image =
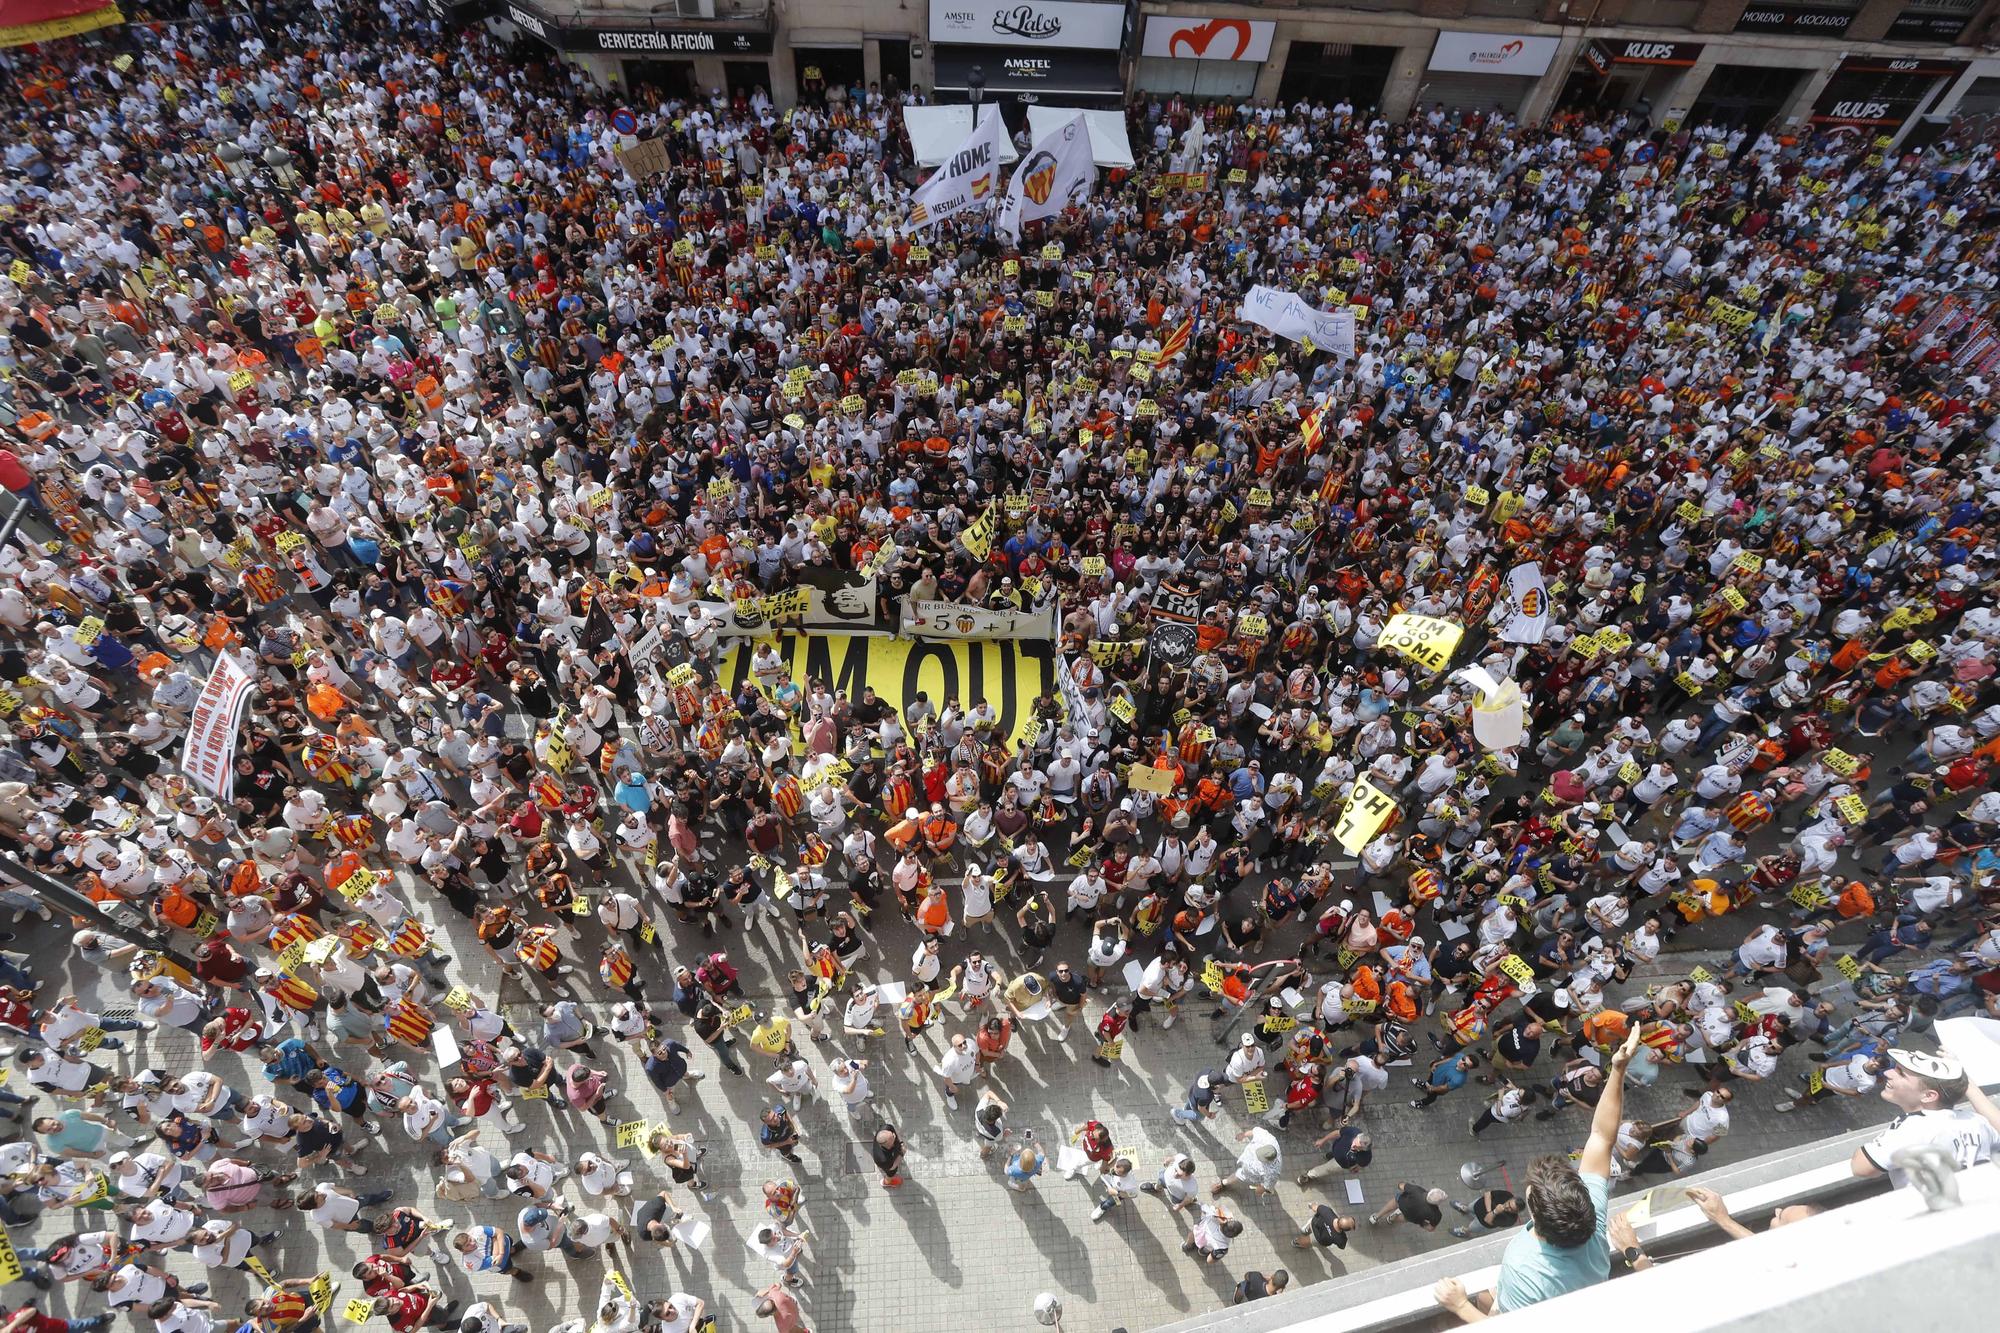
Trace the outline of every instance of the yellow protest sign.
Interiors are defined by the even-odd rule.
[[[1857,795],[1849,795],[1838,798],[1834,803],[1836,811],[1842,820],[1853,825],[1857,825],[1865,821],[1867,814],[1867,806],[1865,800]]]
[[[1376,787],[1365,777],[1356,779],[1335,829],[1336,842],[1350,854],[1357,854],[1398,811],[1393,799]]]
[[[1839,748],[1829,748],[1820,755],[1820,762],[1829,770],[1842,777],[1849,777],[1859,770],[1861,760]]]
[[[373,1300],[357,1298],[349,1300],[343,1310],[343,1316],[348,1322],[365,1323],[374,1313]]]
[[[959,534],[960,544],[977,560],[984,561],[989,556],[996,529],[996,517],[994,507],[990,502],[979,516]]]
[[[1174,788],[1173,776],[1170,770],[1156,768],[1150,765],[1135,762],[1129,766],[1127,774],[1128,785],[1135,790],[1143,790],[1158,796],[1171,796]]]
[[[1453,622],[1439,618],[1404,613],[1391,617],[1377,642],[1377,646],[1402,655],[1433,672],[1442,671],[1448,664],[1464,632],[1462,627]]]
[[[616,1146],[622,1148],[632,1147],[641,1143],[646,1136],[650,1124],[644,1119],[620,1123],[616,1128]]]

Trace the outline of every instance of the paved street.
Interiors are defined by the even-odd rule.
[[[806,1222],[813,1236],[804,1301],[813,1329],[931,1331],[1027,1327],[1038,1291],[1059,1293],[1072,1331],[1140,1329],[1225,1303],[1242,1272],[1284,1266],[1306,1283],[1453,1243],[1446,1234],[1362,1227],[1345,1253],[1294,1250],[1290,1242],[1316,1201],[1350,1211],[1340,1180],[1301,1190],[1290,1180],[1313,1160],[1307,1143],[1319,1131],[1302,1121],[1283,1132],[1286,1183],[1276,1199],[1232,1201],[1247,1228],[1224,1263],[1204,1268],[1179,1250],[1185,1229],[1150,1197],[1091,1222],[1092,1190],[1051,1172],[1026,1196],[1002,1187],[997,1163],[982,1162],[970,1130],[972,1095],[949,1113],[934,1074],[907,1059],[893,1034],[864,1050],[884,1110],[911,1143],[911,1179],[900,1192],[883,1191],[855,1128],[837,1102],[809,1104],[802,1117]],[[1225,1055],[1204,1010],[1164,1032],[1151,1022],[1128,1039],[1122,1065],[1110,1072],[1094,1067],[1081,1029],[1065,1045],[1031,1024],[995,1080],[1016,1129],[1032,1128],[1052,1153],[1086,1117],[1102,1119],[1149,1174],[1170,1150],[1192,1151],[1207,1182],[1229,1171],[1236,1131],[1249,1123],[1236,1090],[1213,1131],[1180,1129],[1167,1113],[1192,1075]],[[700,1253],[645,1251],[622,1261],[641,1297],[684,1291],[709,1300],[725,1330],[758,1327],[752,1293],[771,1279],[770,1265],[746,1244],[762,1213],[759,1186],[784,1164],[757,1146],[751,1126],[767,1088],[730,1075],[688,1034],[706,1081],[681,1093],[682,1112],[670,1118],[634,1063],[600,1039],[595,1049],[618,1073],[612,1120],[665,1119],[702,1139],[717,1196],[710,1204],[683,1192],[676,1203],[715,1229]],[[1554,1121],[1493,1128],[1475,1145],[1466,1129],[1479,1104],[1469,1088],[1424,1111],[1409,1107],[1408,1071],[1364,1113],[1377,1147],[1356,1212],[1372,1211],[1405,1179],[1454,1188],[1462,1161],[1503,1159],[1517,1167],[1542,1151],[1566,1151],[1580,1144],[1586,1120],[1573,1108]],[[534,1285],[448,1273],[447,1289],[466,1300],[488,1297],[538,1332],[586,1310],[602,1279],[601,1263],[544,1255],[531,1261],[540,1278]],[[1740,1089],[1733,1130],[1711,1159],[1719,1165],[1886,1116],[1882,1102],[1845,1102],[1784,1117],[1770,1111],[1777,1088]],[[431,1156],[391,1125],[366,1157],[371,1173],[355,1187],[391,1187],[433,1215],[512,1226],[513,1203],[439,1204]],[[281,1277],[343,1272],[364,1249],[355,1235],[319,1232],[285,1213],[258,1214],[251,1224],[283,1233],[270,1265]],[[540,1147],[572,1162],[583,1149],[611,1150],[611,1132],[584,1117],[517,1102],[529,1125],[511,1147]],[[793,962],[796,941],[765,924],[731,948],[754,998],[775,994],[773,969]],[[138,1064],[185,1071],[199,1059],[193,1039],[168,1031],[141,1038]],[[913,935],[899,922],[885,924],[882,949],[859,969],[882,980],[905,980]],[[1685,1071],[1631,1095],[1632,1113],[1664,1120],[1684,1106]],[[478,990],[494,980],[464,921],[437,916]],[[265,1086],[255,1067],[223,1054],[210,1065],[247,1093]],[[511,982],[502,996],[517,1029],[539,1031],[535,1005]],[[16,1244],[43,1243],[76,1223],[60,1213],[12,1233]],[[62,932],[22,927],[24,951],[60,958]],[[230,1313],[256,1285],[235,1272],[211,1276]],[[964,1023],[955,1003],[923,1047],[930,1059]],[[104,993],[96,976],[55,974],[48,995],[73,984],[85,998]],[[660,1188],[667,1176],[632,1150],[639,1191]],[[1067,927],[1054,953],[1080,959],[1080,929]],[[824,1082],[834,1043],[806,1050]],[[192,1281],[199,1274],[192,1256],[175,1254],[167,1266]],[[674,957],[692,957],[701,942],[667,935]],[[572,953],[595,960],[595,923]],[[52,1307],[79,1309],[72,1292],[57,1291]],[[358,1288],[351,1278],[335,1301],[335,1316]],[[995,956],[1012,970],[1008,941],[996,938]],[[1732,920],[1716,928],[1730,944],[1741,931]],[[1712,962],[1725,946],[1710,939],[1702,956]],[[769,1071],[744,1047],[756,1078]],[[964,957],[963,947],[947,945],[948,963]],[[1692,930],[1676,943],[1704,943]]]

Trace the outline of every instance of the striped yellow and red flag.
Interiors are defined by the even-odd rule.
[[[1186,348],[1193,334],[1199,316],[1199,312],[1190,316],[1170,332],[1160,349],[1159,364],[1163,365],[1171,360]]]
[[[389,1036],[406,1045],[420,1047],[428,1043],[435,1025],[434,1017],[422,1006],[404,997],[396,1003],[386,1019],[385,1028]]]
[[[1324,434],[1323,418],[1326,409],[1323,403],[1314,407],[1301,421],[1301,430],[1306,450],[1309,455],[1316,452],[1322,442]]]

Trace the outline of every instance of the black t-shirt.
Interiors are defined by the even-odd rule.
[[[903,1154],[903,1142],[898,1136],[890,1145],[885,1146],[877,1139],[871,1140],[870,1147],[871,1157],[878,1168],[885,1171],[892,1169],[901,1159]]]
[[[1205,1111],[1217,1098],[1217,1089],[1221,1083],[1221,1077],[1214,1071],[1205,1069],[1189,1087],[1188,1098],[1192,1108]],[[1201,1086],[1203,1076],[1207,1079],[1209,1086],[1205,1087]]]
[[[1261,1299],[1271,1294],[1267,1280],[1263,1274],[1252,1270],[1236,1285],[1236,1303],[1245,1303]]]
[[[1594,1078],[1595,1072],[1592,1067],[1585,1066],[1562,1075],[1560,1080],[1565,1093],[1582,1104],[1594,1107],[1600,1099],[1604,1086],[1602,1078]]]
[[[867,769],[860,769],[851,775],[848,784],[848,789],[858,802],[865,806],[873,807],[883,790],[884,780],[882,775]]]
[[[1520,1220],[1518,1208],[1508,1209],[1507,1205],[1513,1204],[1516,1196],[1507,1191],[1492,1191],[1482,1195],[1474,1201],[1473,1208],[1474,1215],[1483,1226],[1500,1227],[1509,1226]]]
[[[649,1055],[644,1062],[644,1069],[649,1079],[657,1089],[667,1090],[676,1086],[686,1076],[688,1048],[676,1042],[670,1040],[662,1044],[660,1055]]]
[[[1543,988],[1524,1002],[1524,1008],[1545,1023],[1562,1021],[1568,1017],[1568,1009],[1556,1000],[1553,989]]]
[[[345,1138],[342,1132],[332,1121],[315,1118],[308,1127],[297,1132],[294,1145],[300,1157],[307,1157],[317,1153],[324,1148],[331,1147],[337,1154]]]
[[[523,1047],[521,1052],[525,1058],[521,1064],[510,1066],[508,1072],[513,1083],[519,1087],[527,1087],[533,1084],[549,1061],[548,1057],[538,1049]],[[552,1071],[551,1080],[557,1076]]]
[[[1348,1233],[1337,1228],[1338,1213],[1329,1205],[1321,1204],[1314,1209],[1309,1226],[1313,1240],[1322,1247],[1346,1248],[1348,1241]]]
[[[1076,1005],[1082,1003],[1087,990],[1086,984],[1082,976],[1072,970],[1067,976],[1057,973],[1049,975],[1050,990],[1062,1005]]]
[[[1397,1193],[1396,1204],[1404,1219],[1413,1225],[1426,1228],[1435,1227],[1442,1219],[1442,1209],[1428,1201],[1426,1188],[1413,1184],[1406,1186]]]
[[[1499,1054],[1510,1062],[1525,1065],[1532,1065],[1539,1056],[1540,1038],[1523,1037],[1523,1029],[1517,1026],[1508,1029],[1496,1038],[1495,1047]]]
[[[641,1237],[645,1236],[646,1228],[653,1222],[672,1223],[673,1212],[666,1200],[656,1197],[640,1205],[635,1211],[634,1218],[635,1230]]]
[[[1327,1159],[1337,1161],[1343,1168],[1351,1170],[1366,1168],[1372,1161],[1372,1147],[1355,1147],[1355,1142],[1365,1131],[1353,1126],[1348,1126],[1339,1131],[1326,1147],[1325,1154]]]

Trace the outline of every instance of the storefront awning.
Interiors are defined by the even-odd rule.
[[[611,54],[636,58],[705,55],[769,54],[773,49],[772,32],[735,26],[697,27],[676,23],[642,24],[610,14],[560,19],[525,0],[498,0],[492,14],[559,50]]]
[[[1017,48],[956,46],[935,48],[935,91],[964,92],[970,87],[968,77],[975,66],[980,69],[987,93],[1037,101],[1052,97],[1117,97],[1123,95],[1123,81],[1116,53],[1057,49],[1023,51]]]

